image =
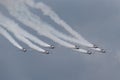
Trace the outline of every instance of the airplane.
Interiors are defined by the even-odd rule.
[[[56,46],[50,45],[50,49],[54,49],[55,47]]]
[[[93,48],[98,48],[98,46],[94,45],[93,44]]]
[[[49,51],[46,50],[46,51],[42,53],[49,54]]]
[[[22,50],[23,52],[27,52],[27,49],[23,48]]]
[[[75,49],[81,49],[76,45],[75,45]]]
[[[105,53],[107,52],[103,49],[102,48],[100,52]]]
[[[91,55],[92,53],[92,52],[88,50],[86,54],[87,54]]]

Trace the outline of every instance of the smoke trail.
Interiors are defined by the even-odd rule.
[[[41,46],[46,47],[50,47],[50,45],[44,42],[31,34],[27,32],[18,26],[17,24],[10,20],[6,18],[7,19],[5,20],[10,22],[12,27],[7,27],[7,30],[9,28],[14,29],[15,34],[16,33],[20,33],[18,34],[21,35],[25,37],[38,44]],[[15,31],[16,29],[17,31],[18,32]],[[0,16],[0,18],[1,18],[1,17]],[[4,18],[5,18],[5,17],[4,16]],[[13,30],[12,29],[12,31],[13,31]]]
[[[43,15],[45,15],[49,16],[51,19],[59,25],[60,25],[64,28],[75,37],[78,39],[79,39],[80,43],[81,41],[83,46],[84,43],[84,46],[93,47],[93,45],[83,38],[80,34],[75,31],[66,23],[64,23],[66,22],[61,19],[60,18],[50,7],[41,2],[40,2],[38,3],[37,3],[34,5],[31,6],[39,9],[45,14]],[[29,4],[29,3],[28,2],[28,4]],[[30,5],[31,5],[31,4],[30,3]]]
[[[80,46],[81,44],[84,45],[84,43],[83,43],[79,40],[70,36],[60,32],[60,31],[57,30],[51,27],[48,27],[51,33],[57,37],[58,37],[64,40],[74,43],[78,43]]]
[[[17,38],[21,41],[26,44],[33,49],[39,51],[39,52],[43,52],[43,53],[47,51],[35,45],[31,42],[25,38],[19,35],[20,34],[15,34],[16,38]]]
[[[0,34],[2,35],[6,38],[16,47],[20,49],[23,49],[23,47],[19,45],[9,33],[4,29],[0,26]]]
[[[19,34],[23,36],[36,43],[40,45],[41,46],[45,47],[49,47],[52,46],[48,44],[39,39],[33,35],[29,33],[21,28],[15,23],[11,21],[9,22],[13,24],[12,25],[13,29],[14,29],[18,30]]]
[[[75,46],[60,39],[56,37],[49,33],[49,30],[47,28],[50,26],[46,27],[46,24],[40,20],[37,19],[37,16],[36,16],[29,11],[25,5],[22,4],[24,3],[16,5],[15,9],[16,8],[17,9],[12,10],[14,9],[12,8],[9,9],[11,14],[14,16],[20,21],[24,24],[37,31],[38,33],[47,37],[60,44],[67,47],[71,47],[72,48],[73,47],[74,49]]]
[[[99,48],[92,48],[92,49],[97,51],[101,51],[101,49]]]
[[[48,37],[58,43],[62,45],[63,46],[70,48],[75,48],[75,45],[73,45],[60,39],[53,35],[49,33],[46,34],[45,32],[44,36]],[[39,31],[39,33],[40,33],[40,32]]]
[[[30,47],[36,50],[41,52],[45,52],[46,51],[41,48],[35,45],[24,37],[25,36],[20,35],[20,33],[18,32],[20,32],[18,28],[15,28],[18,26],[13,25],[15,24],[11,22],[13,21],[11,21],[7,18],[4,16],[0,15],[1,20],[0,18],[0,24],[4,27],[6,28],[15,35],[15,37],[26,44]],[[32,38],[31,35],[30,37]],[[16,25],[17,25],[17,24],[16,23]],[[10,26],[10,27],[9,28],[9,26]],[[27,32],[26,31],[26,33],[27,33]],[[23,34],[24,34],[24,33],[23,32]],[[28,36],[29,36],[29,35],[28,34]],[[34,39],[34,36],[33,37]]]
[[[76,48],[75,45],[73,45],[69,43],[58,38],[55,34],[55,32],[53,36],[53,34],[49,28],[49,27],[53,28],[47,24],[39,19],[38,16],[35,15],[30,12],[26,5],[22,2],[22,3],[18,1],[18,3],[17,1],[15,6],[15,4],[11,5],[10,4],[10,8],[7,4],[6,7],[9,11],[10,13],[10,14],[16,18],[21,22],[31,28],[38,32],[39,34],[49,38],[55,42],[59,43],[60,45],[70,48],[74,48],[72,49]],[[70,39],[70,38],[68,40],[72,41]],[[61,37],[63,38],[62,35]],[[65,37],[64,39],[66,39]]]
[[[7,28],[8,30],[11,31],[17,39],[28,45],[31,48],[35,50],[36,50],[41,52],[45,52],[45,50],[35,45],[30,41],[23,36],[20,35],[19,33],[16,32],[16,31],[13,31],[12,29]],[[6,28],[6,27],[5,27]],[[23,48],[22,49],[23,49]]]
[[[75,51],[82,52],[82,53],[86,53],[86,55],[88,51],[84,49],[75,49]]]
[[[48,27],[51,31],[52,33],[58,37],[67,41],[69,41],[74,43],[78,43],[78,44],[86,46],[84,41],[86,40],[81,40],[83,39],[82,36],[80,40],[77,40],[77,39],[67,36],[69,35],[66,35],[56,30],[49,25]],[[50,14],[52,15],[53,14],[57,16],[51,18],[56,19],[57,17],[57,20],[54,21],[58,21],[56,22],[60,21],[60,19],[55,13],[53,13],[52,9],[50,12],[50,8],[43,3],[41,3],[35,4],[33,0],[25,0],[28,1],[27,4],[32,7],[35,7],[35,5],[39,5],[37,6],[44,12],[48,11],[49,12],[47,13],[52,12],[48,15],[50,16]],[[64,22],[60,23],[63,24],[65,24],[69,27],[71,28],[70,31],[70,33],[72,29],[73,30],[72,28]],[[59,18],[59,21],[58,19]],[[62,20],[61,19],[61,21],[62,21]],[[70,28],[68,28],[68,29],[69,29]],[[72,30],[72,32],[73,32],[73,31]],[[74,32],[75,32],[75,31],[74,30]],[[76,31],[76,33],[77,33],[77,32]],[[78,35],[79,35],[79,34],[78,33]],[[81,36],[81,35],[80,34],[80,36]],[[88,41],[86,41],[86,42],[87,42]],[[88,46],[88,43],[87,44]],[[89,45],[89,47],[90,47],[90,46]]]
[[[42,41],[36,37],[31,34],[30,34],[26,32],[22,31],[19,29],[21,32],[20,32],[23,36],[36,43],[40,45],[41,46],[45,47],[49,47],[52,46]]]

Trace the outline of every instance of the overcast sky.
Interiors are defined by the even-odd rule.
[[[30,50],[26,53],[21,52],[20,50],[16,48],[7,41],[4,37],[0,36],[0,80],[120,80],[120,36],[120,5],[119,6],[120,2],[119,0],[36,0],[36,2],[41,1],[52,7],[53,10],[64,20],[69,24],[77,31],[82,35],[89,41],[98,45],[103,48],[107,50],[107,54],[98,54],[98,53],[91,55],[87,55],[75,52],[69,49],[65,48],[63,48],[57,44],[54,45],[58,46],[53,50],[50,50],[52,54],[48,55],[44,55],[39,53],[35,51]],[[57,29],[61,28],[60,27],[47,17],[42,15],[43,14],[39,11],[35,11],[44,21],[50,24],[56,28]],[[46,42],[55,43],[50,40],[46,38],[43,38]],[[0,10],[3,11],[2,7]],[[27,45],[22,44],[25,46]]]

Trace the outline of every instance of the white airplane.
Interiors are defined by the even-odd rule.
[[[27,52],[27,49],[23,48],[22,50],[23,52]]]
[[[54,49],[55,47],[56,46],[50,45],[50,49]]]
[[[75,49],[81,49],[76,45],[75,45]]]
[[[86,54],[87,54],[91,55],[92,53],[92,52],[88,50]]]
[[[49,51],[45,50],[47,51],[43,52],[45,54],[49,54]]]
[[[100,52],[105,53],[107,52],[103,49],[102,48]]]
[[[93,48],[98,48],[98,45],[97,47],[94,43]]]

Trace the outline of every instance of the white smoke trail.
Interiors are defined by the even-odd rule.
[[[57,30],[51,27],[49,27],[50,32],[57,37],[61,38],[61,39],[74,43],[78,43],[79,45],[83,44],[84,46],[84,43],[83,43],[79,40],[70,36],[60,32],[60,31]]]
[[[0,26],[0,34],[4,36],[6,38],[16,47],[20,49],[23,49],[23,47],[17,43],[13,37],[3,28]]]
[[[30,4],[31,6],[41,10],[44,14],[45,15],[49,16],[53,21],[60,25],[64,28],[75,37],[78,39],[80,39],[78,40],[82,43],[80,44],[88,47],[93,47],[93,44],[90,43],[86,40],[78,33],[71,28],[66,22],[61,19],[60,18],[50,7],[41,2],[35,4],[34,5]],[[31,0],[31,2],[32,2],[32,1]],[[28,2],[28,4],[29,4],[29,3]]]
[[[75,51],[82,52],[82,53],[86,53],[86,55],[88,51],[84,49],[75,49]]]
[[[52,26],[42,21],[38,18],[39,17],[33,14],[31,12],[28,11],[28,9],[26,9],[26,13],[22,14],[23,17],[27,13],[27,16],[26,19],[28,19],[29,18],[29,20],[37,24],[42,25],[40,27],[44,27],[44,29],[46,28],[47,32],[50,32],[55,35],[56,37],[60,37],[62,39],[66,40],[66,41],[74,42],[74,43],[79,43],[82,44],[79,40],[76,39],[68,36],[68,35],[66,35],[58,31],[55,29]],[[59,40],[60,42],[62,42]],[[25,9],[25,7],[24,8]],[[25,10],[24,11],[25,12]],[[51,38],[51,39],[53,39]],[[62,41],[64,43],[63,41]],[[42,29],[42,28],[41,28]],[[43,30],[44,31],[44,30]],[[50,34],[50,33],[49,33]],[[48,37],[49,37],[49,36]]]
[[[14,22],[9,20],[9,22],[10,22],[12,27],[14,28],[12,29],[18,30],[19,34],[23,36],[36,43],[40,45],[41,46],[45,47],[49,47],[52,46],[48,44],[39,39],[33,35],[29,33],[21,28]],[[7,20],[8,20],[8,19],[7,18]]]
[[[11,15],[18,19],[19,21],[31,28],[38,32],[40,34],[49,38],[55,42],[56,42],[63,46],[71,48],[76,48],[75,45],[73,45],[65,41],[60,39],[60,38],[57,37],[58,35],[55,35],[55,33],[53,34],[49,27],[53,28],[44,22],[39,19],[41,18],[37,18],[39,17],[30,12],[26,5],[22,2],[21,4],[21,1],[23,0],[19,1],[15,1],[15,4],[13,4],[14,2],[14,0],[12,0],[13,2],[9,4],[5,5],[7,4],[4,4],[9,11]],[[66,35],[64,37],[59,34],[59,36],[60,37],[63,39],[73,42],[71,41],[74,41],[74,39],[72,40],[70,40],[71,37],[67,38],[69,39],[66,38],[65,39]],[[24,37],[20,36],[18,36],[18,38],[23,39],[24,39],[25,35]],[[83,50],[79,50],[79,51],[83,52],[86,50],[81,51]],[[4,0],[6,1],[8,0]]]
[[[75,48],[75,45],[73,45],[60,39],[53,35],[49,33],[45,34],[47,33],[43,34],[47,37],[48,37],[58,43],[62,45],[63,46],[70,48]],[[40,33],[40,32],[39,31],[39,33]]]
[[[25,31],[22,31],[20,28],[17,28],[16,29],[17,25],[16,23],[16,27],[14,23],[4,16],[3,17],[0,13],[0,19],[1,17],[0,21],[0,25],[1,25],[10,31],[14,34],[16,38],[23,42],[33,49],[34,49],[41,52],[45,52],[45,50],[35,45],[23,36],[20,34],[20,32],[21,31],[24,32]],[[30,36],[32,38],[33,37],[34,39],[34,36]],[[25,32],[25,34],[26,33],[28,32]],[[19,31],[19,30],[19,29],[21,30]],[[30,35],[26,35],[28,36]],[[9,28],[9,26],[10,26],[10,27]],[[35,39],[36,39],[36,38],[35,37]],[[24,33],[23,33],[23,34],[24,34]]]
[[[97,51],[101,51],[101,49],[99,48],[92,48],[92,49]]]
[[[47,51],[35,45],[31,42],[22,36],[18,35],[20,34],[15,34],[15,35],[18,39],[26,44],[33,49],[39,51],[39,52],[43,52],[43,53]]]
[[[69,37],[69,36],[62,33],[56,30],[49,25],[49,27],[48,27],[51,31],[52,33],[58,37],[67,41],[74,42],[72,43],[77,43],[81,45],[87,46],[88,47],[93,47],[93,44],[92,44],[85,40],[81,35],[76,32],[67,24],[62,20],[61,20],[57,14],[53,11],[49,8],[51,7],[49,7],[43,3],[42,2],[38,3],[34,3],[34,1],[32,0],[25,0],[28,2],[26,2],[29,6],[39,8],[45,13],[49,13],[45,15],[47,15],[51,17],[51,19],[52,19],[58,23],[61,21],[62,21],[60,25],[64,26],[62,27],[67,27],[65,28],[70,30],[67,30],[73,33],[74,36],[74,34],[78,35],[77,38],[79,36],[80,39],[76,39],[72,37]],[[54,15],[56,16],[51,16]],[[91,44],[91,46],[89,45]]]
[[[13,29],[12,31],[14,31],[15,33],[19,34],[20,35],[24,36],[25,37],[36,43],[39,44],[40,46],[43,46],[43,47],[50,47],[51,45],[48,44],[39,39],[31,34],[25,31],[26,31],[19,27],[18,26],[17,24],[9,20],[9,22],[12,23],[10,24],[12,27],[9,28],[6,26],[6,28],[10,30]],[[17,30],[17,32],[15,30]],[[19,32],[19,33],[16,33]],[[10,28],[12,28],[10,29]],[[7,19],[8,20],[8,19]]]
[[[17,29],[21,31],[20,33],[25,37],[34,42],[40,45],[41,46],[46,47],[50,47],[52,46],[42,41],[36,37],[31,34],[28,33],[22,30],[22,31],[19,29]]]
[[[14,8],[11,8],[9,9],[11,14],[24,24],[37,31],[38,33],[47,37],[60,44],[67,47],[75,48],[75,46],[60,39],[56,37],[49,33],[49,30],[47,28],[50,26],[46,27],[47,25],[43,22],[40,20],[38,22],[37,17],[38,16],[36,16],[29,11],[26,6],[22,4],[18,4],[18,6],[17,4],[14,10],[12,9]]]

